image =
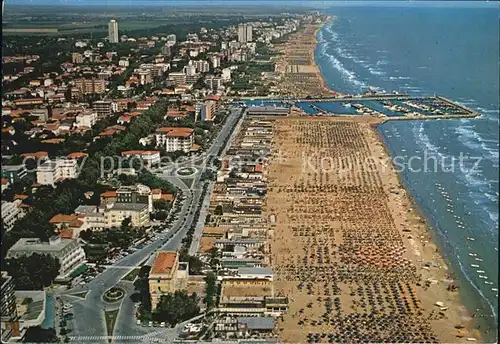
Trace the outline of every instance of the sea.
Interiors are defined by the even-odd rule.
[[[357,6],[346,4],[322,11],[336,17],[319,31],[317,36],[316,61],[328,86],[338,92],[355,94],[369,89],[388,92],[403,92],[418,96],[441,95],[480,112],[480,118],[455,120],[401,121],[384,123],[378,129],[399,169],[403,181],[430,225],[433,236],[459,282],[461,297],[487,342],[495,342],[498,318],[498,276],[499,136],[499,3],[489,5],[468,3],[438,6],[434,3],[392,3]]]

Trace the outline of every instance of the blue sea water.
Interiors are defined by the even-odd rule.
[[[398,158],[403,171],[401,175],[407,187],[433,226],[434,235],[456,277],[460,279],[461,294],[464,304],[476,315],[477,323],[487,339],[494,340],[498,311],[498,250],[499,232],[498,228],[499,120],[499,4],[484,8],[484,4],[478,7],[470,6],[439,7],[420,3],[413,6],[336,7],[326,12],[338,18],[325,25],[319,33],[316,60],[328,85],[333,89],[345,93],[358,93],[371,86],[389,92],[394,90],[415,95],[432,95],[436,93],[459,102],[482,113],[481,118],[457,120],[405,121],[384,124],[378,128],[394,159]]]

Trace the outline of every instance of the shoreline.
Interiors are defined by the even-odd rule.
[[[477,290],[472,286],[468,282],[462,271],[449,260],[446,250],[439,239],[439,234],[436,228],[438,225],[437,220],[432,217],[421,203],[412,195],[412,191],[409,191],[409,186],[402,175],[398,172],[398,177],[401,184],[407,192],[410,200],[420,218],[424,219],[432,244],[435,245],[442,260],[446,266],[446,269],[451,271],[453,276],[452,279],[461,285],[465,285],[472,293],[476,294]],[[498,338],[493,334],[493,341],[483,341],[487,338],[492,339],[491,329],[484,333],[484,327],[478,330],[478,326],[486,325],[490,327],[491,323],[486,320],[481,321],[479,317],[472,316],[472,314],[478,315],[470,303],[464,302],[465,295],[462,287],[457,291],[458,301],[467,311],[467,316],[471,319],[468,327],[469,331],[476,331],[479,341],[487,343],[496,343]],[[386,141],[384,136],[380,129],[380,126],[389,122],[384,122],[377,125],[375,128],[386,150],[389,157],[393,156],[390,146]],[[475,301],[475,306],[487,307],[489,312],[491,311],[489,303],[482,300],[482,302]]]
[[[389,326],[402,326],[407,320],[431,331],[422,338],[414,329],[406,328],[402,332],[414,339],[422,341],[433,333],[441,342],[462,342],[481,339],[480,333],[473,328],[473,322],[458,293],[447,289],[456,282],[450,278],[448,267],[433,241],[428,225],[422,218],[392,164],[386,168],[368,166],[357,160],[360,156],[382,161],[391,155],[375,127],[382,122],[378,119],[318,117],[311,120],[302,116],[293,116],[275,120],[275,141],[272,151],[284,153],[287,161],[271,159],[269,167],[270,190],[268,195],[269,215],[277,214],[276,227],[271,238],[271,263],[276,274],[275,287],[278,293],[290,296],[290,311],[279,326],[284,342],[292,342],[294,338],[305,341],[305,335],[317,329],[317,323],[322,323],[319,310],[323,307],[318,301],[325,295],[320,281],[331,281],[343,306],[337,319],[350,319],[372,313],[385,316],[384,306],[373,304],[371,299],[352,299],[356,290],[373,290],[373,275],[377,284],[400,286],[402,294],[381,294],[392,298],[393,305],[402,305],[402,300],[410,307],[406,312],[399,306],[393,309],[406,320],[390,320]],[[336,156],[354,163],[345,174],[315,169],[306,172],[300,157],[301,151],[307,151],[309,156]],[[341,324],[331,324],[321,326],[322,333],[343,332]],[[346,136],[351,136],[355,146],[340,144]],[[363,230],[364,225],[377,231],[372,234]],[[302,325],[297,328],[297,318],[301,319],[305,315]],[[384,340],[399,342],[405,339],[386,338]],[[411,308],[407,302],[410,294],[414,304]],[[307,307],[315,310],[313,314],[303,312]],[[374,234],[370,244],[361,244]],[[307,296],[301,285],[308,284]],[[366,191],[350,191],[350,186]],[[299,194],[289,194],[300,185],[298,190]],[[380,238],[391,238],[387,243]],[[322,204],[319,209],[312,204]]]
[[[474,327],[475,321],[461,300],[461,294],[451,287],[457,285],[450,271],[450,265],[445,259],[441,248],[437,246],[434,230],[429,224],[425,213],[408,190],[400,174],[396,172],[391,164],[387,171],[378,171],[384,193],[388,196],[387,205],[405,249],[403,256],[412,263],[418,276],[414,289],[422,307],[419,312],[424,314],[433,333],[443,342],[462,342],[471,340],[482,341],[482,334]],[[283,280],[283,261],[293,261],[293,247],[297,246],[298,251],[305,250],[307,253],[307,248],[300,248],[300,244],[291,243],[286,237],[293,234],[289,233],[290,223],[277,220],[277,239],[273,233],[272,248],[272,268],[278,270],[277,289],[291,296],[292,303],[302,298],[300,290],[290,284],[286,277]],[[392,156],[388,146],[377,128],[384,121],[359,118],[329,118],[318,116],[313,122],[323,122],[326,126],[333,122],[344,123],[355,123],[360,127],[361,139],[371,142],[367,151],[370,158],[384,159]],[[313,65],[322,80],[322,89],[335,92],[326,86],[326,82],[316,61],[315,54],[319,42],[316,37],[320,29],[333,18],[329,18],[316,28],[314,35],[314,43],[312,51]],[[273,206],[271,213],[281,214],[286,212],[287,201],[275,191],[270,196]],[[285,319],[280,329],[282,334],[290,332],[295,334],[284,335],[285,339],[295,338],[303,330],[290,328],[292,319]],[[301,121],[292,117],[287,125],[284,120],[278,120],[276,126],[292,126],[293,121]],[[284,174],[281,162],[271,161],[270,165]],[[291,318],[299,317],[305,308],[301,308],[291,315]],[[283,177],[277,173],[270,173],[274,182]],[[298,182],[297,178],[309,179],[299,174],[289,178]],[[278,142],[280,138],[279,130],[275,144],[281,152],[282,148]],[[349,300],[354,303],[353,309],[357,310],[356,301]],[[346,298],[346,290],[340,296]],[[290,305],[291,314],[295,307]],[[314,214],[304,216],[319,216]],[[289,168],[297,167],[292,164]],[[309,124],[303,122],[304,127]],[[370,129],[363,129],[366,125]],[[325,153],[320,150],[320,155]]]
[[[421,243],[428,244],[436,251],[435,260],[437,260],[440,265],[440,271],[435,274],[442,275],[444,272],[445,277],[441,279],[447,283],[463,283],[458,279],[456,279],[450,263],[445,259],[445,255],[441,246],[437,244],[436,231],[427,214],[423,208],[411,193],[408,188],[400,173],[396,172],[398,182],[405,191],[408,202],[416,218],[420,219],[422,222],[422,227],[420,230],[420,234],[429,240],[421,240]],[[464,318],[467,318],[467,325],[465,326],[469,333],[473,333],[475,338],[479,341],[483,343],[483,334],[476,328],[477,324],[470,311],[463,303],[461,289],[459,288],[455,295],[451,294],[453,302],[457,307],[463,309],[462,313]],[[374,129],[384,149],[386,156],[392,158],[393,155],[381,132],[380,133],[379,127],[388,122],[382,122],[382,123],[374,125]],[[448,275],[450,270],[452,271],[452,276]]]
[[[435,246],[438,257],[437,257],[445,271],[453,269],[451,266],[452,264],[445,259],[445,255],[444,248],[437,244],[436,230],[422,207],[416,200],[411,193],[403,180],[401,175],[396,172],[399,184],[405,191],[409,202],[414,210],[416,217],[423,221],[425,227],[421,233],[430,233],[428,238],[431,245]],[[477,339],[482,342],[483,338],[483,333],[476,328],[478,324],[473,318],[470,309],[468,309],[462,301],[462,291],[459,289],[454,301],[458,307],[463,307],[466,311],[463,315],[470,319],[466,327],[469,332],[474,334]],[[379,127],[387,121],[383,121],[383,122],[374,126],[375,131],[379,140],[384,148],[385,153],[387,157],[392,157],[391,151],[382,134],[379,130]],[[314,56],[318,45],[317,34],[325,25],[331,21],[335,21],[337,17],[333,17],[326,20],[315,32],[315,41]],[[326,86],[326,82],[315,59],[314,58],[315,64],[320,72],[325,88]],[[457,279],[457,283],[464,283],[464,282]]]

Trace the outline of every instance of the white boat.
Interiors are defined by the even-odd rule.
[[[473,267],[478,268],[479,266],[480,265],[472,264],[471,263],[471,267]]]
[[[493,285],[493,282],[487,281],[485,281],[485,284],[489,285]]]
[[[478,255],[474,253],[469,253],[469,256],[475,257]]]
[[[476,261],[482,262],[483,260],[479,258],[475,258]]]
[[[497,288],[492,288],[491,290],[495,292],[499,291],[498,290]]]
[[[483,273],[486,271],[482,270],[477,270],[477,273]]]
[[[488,277],[483,275],[479,275],[479,278],[484,279],[488,279]]]
[[[467,240],[474,241],[475,239],[471,237],[467,237]]]
[[[350,108],[351,106],[351,104],[349,103],[345,103],[341,105],[346,108]]]

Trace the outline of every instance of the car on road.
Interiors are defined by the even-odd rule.
[[[152,327],[153,326],[153,322],[151,321],[149,321],[148,326],[148,327]]]

